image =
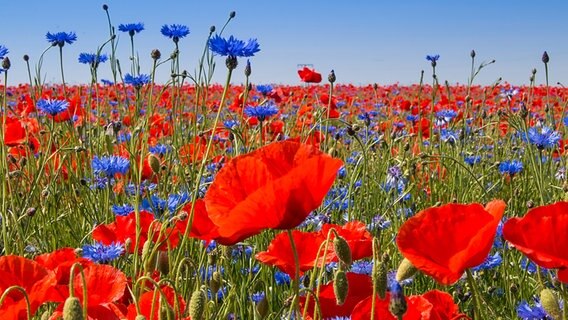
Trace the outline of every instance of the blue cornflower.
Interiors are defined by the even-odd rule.
[[[118,243],[112,243],[108,246],[103,244],[99,242],[92,244],[87,244],[82,247],[82,255],[86,258],[97,263],[107,263],[116,259],[120,257],[124,252],[124,248],[122,244]]]
[[[124,78],[124,83],[134,86],[135,88],[139,88],[146,84],[150,83],[151,79],[149,75],[141,74],[138,76],[132,76],[131,74],[127,73]]]
[[[37,108],[41,111],[52,116],[54,116],[67,110],[69,105],[69,103],[65,100],[56,100],[46,99],[42,99],[37,102]]]
[[[502,262],[502,258],[498,252],[493,255],[489,255],[483,263],[471,269],[474,271],[476,271],[492,269],[499,266]]]
[[[134,207],[132,205],[128,204],[123,204],[125,205],[113,205],[112,208],[112,212],[117,216],[126,216],[132,212],[134,211]]]
[[[261,93],[261,94],[265,96],[270,93],[273,89],[274,88],[270,85],[257,85],[256,88],[257,91]]]
[[[502,88],[501,91],[500,96],[507,99],[507,100],[511,100],[513,97],[519,93],[519,89],[518,88],[514,88],[508,89]]]
[[[141,204],[141,208],[149,212],[152,212],[156,218],[157,218],[161,217],[165,210],[167,206],[167,200],[161,199],[159,196],[155,195],[151,195],[150,199],[143,199]]]
[[[144,30],[144,24],[142,23],[129,23],[127,24],[121,24],[118,26],[118,30],[122,32],[128,32],[130,36],[132,36],[136,33],[138,33]]]
[[[101,79],[101,82],[106,85],[110,85],[109,86],[114,84],[114,82],[110,80],[105,79]]]
[[[513,176],[519,173],[523,170],[523,164],[521,161],[517,160],[512,160],[510,161],[504,161],[499,164],[499,172],[502,174],[508,174],[511,176]]]
[[[3,59],[9,52],[9,50],[4,46],[0,45],[0,59]]]
[[[244,108],[244,114],[249,117],[256,117],[259,121],[263,121],[272,116],[277,114],[279,111],[277,107],[273,104],[269,103],[266,104],[257,106],[248,106]]]
[[[464,159],[465,163],[469,164],[471,166],[480,162],[481,160],[481,156],[465,156]]]
[[[191,198],[189,193],[185,193],[175,194],[170,194],[168,197],[167,202],[167,206],[170,213],[173,213],[177,211],[177,209],[189,202],[191,201]]]
[[[541,150],[547,148],[553,148],[557,146],[561,136],[559,132],[555,131],[551,128],[546,126],[541,126],[540,130],[535,127],[529,128],[527,136],[528,140],[531,144],[534,144],[537,148]]]
[[[439,60],[440,56],[441,55],[438,54],[434,55],[428,55],[426,56],[426,60],[431,61],[429,62],[435,63]]]
[[[441,141],[446,142],[453,145],[454,144],[459,140],[459,137],[458,132],[451,130],[443,128],[440,132],[440,137]]]
[[[238,121],[232,119],[228,119],[223,122],[225,128],[230,129],[235,129],[233,128],[238,127],[239,123]]]
[[[257,304],[264,299],[265,295],[266,294],[262,291],[254,293],[251,296],[251,300],[256,304]]]
[[[125,174],[129,169],[130,164],[128,159],[118,156],[105,156],[101,157],[95,156],[92,161],[92,166],[93,172],[97,175],[103,175],[108,177],[112,177],[116,174]]]
[[[457,112],[454,110],[450,109],[447,109],[436,112],[436,116],[437,118],[436,125],[441,126],[448,123],[457,116]]]
[[[254,56],[254,54],[260,51],[259,45],[256,39],[250,39],[246,42],[235,38],[231,36],[227,39],[223,38],[219,35],[215,35],[209,39],[209,47],[211,51],[216,54],[221,56],[234,57],[232,58],[241,57],[249,57]]]
[[[363,260],[359,261],[354,261],[351,267],[351,272],[359,274],[363,274],[371,276],[373,267],[373,262],[371,261],[366,261]]]
[[[535,302],[534,306],[530,306],[526,301],[522,301],[517,307],[517,316],[524,320],[547,320],[552,319],[546,312],[543,308],[539,300],[535,298]]]
[[[63,47],[65,43],[69,44],[69,45],[76,41],[77,39],[77,35],[73,32],[65,33],[67,32],[61,32],[53,33],[47,32],[46,37],[47,41],[51,43],[54,47],[55,46]]]
[[[291,280],[290,276],[288,274],[277,270],[274,275],[274,278],[277,285],[286,285],[290,284]]]
[[[161,33],[165,36],[171,38],[176,43],[182,38],[186,37],[190,32],[189,28],[187,26],[179,24],[172,24],[170,25],[163,25],[161,29]]]
[[[99,54],[99,55],[91,53],[80,53],[79,57],[78,58],[79,63],[88,64],[95,66],[96,66],[100,63],[104,63],[108,60],[108,56],[105,54]]]
[[[164,144],[158,144],[154,146],[150,146],[149,149],[150,152],[156,155],[164,155],[172,150],[171,146]]]

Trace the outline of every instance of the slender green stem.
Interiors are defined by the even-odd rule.
[[[293,308],[293,314],[292,311],[289,315],[289,319],[298,319],[298,317],[292,315],[294,314],[299,315],[299,288],[300,274],[299,257],[297,249],[293,236],[292,230],[288,228],[287,233],[290,240],[291,246],[293,252],[295,267],[295,275],[293,283],[294,296],[293,301],[291,308]]]
[[[467,281],[472,291],[474,306],[474,319],[487,319],[485,313],[481,310],[484,310],[480,301],[480,294],[478,290],[477,286],[469,269],[466,270],[467,277]]]
[[[66,87],[64,74],[63,61],[63,52],[62,50],[63,46],[59,46],[60,64],[61,75],[62,79],[63,91],[64,97],[67,97]]]

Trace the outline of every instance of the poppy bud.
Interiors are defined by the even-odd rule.
[[[385,298],[388,281],[388,269],[387,265],[388,259],[388,255],[385,255],[380,263],[376,262],[373,266],[372,276],[373,284],[375,288],[377,293],[381,299]]]
[[[397,270],[396,276],[396,280],[400,282],[401,281],[408,279],[415,275],[418,270],[408,259],[404,258],[401,262]]]
[[[161,58],[161,52],[157,49],[153,49],[151,52],[151,58],[155,60],[157,60]]]
[[[349,288],[348,280],[346,274],[344,270],[339,269],[335,274],[334,279],[333,287],[337,305],[342,305],[345,301],[348,294]]]
[[[476,54],[475,50],[471,50],[470,54],[471,58],[473,58],[477,55]]]
[[[197,289],[199,290],[194,291],[190,299],[190,303],[189,312],[191,319],[196,320],[200,320],[202,319],[205,308],[206,300],[206,296],[204,291],[203,290],[203,286],[202,289]]]
[[[328,81],[333,84],[336,80],[336,76],[335,75],[334,70],[331,70],[330,74],[328,76]]]
[[[220,272],[216,271],[214,271],[212,275],[212,277],[209,284],[209,287],[213,295],[216,295],[220,288],[222,283],[222,277]]]
[[[2,68],[6,70],[10,69],[11,65],[11,63],[8,57],[5,57],[2,62]]]
[[[544,51],[544,52],[542,56],[542,62],[546,64],[548,63],[550,59],[549,60],[549,56],[547,52],[548,51]]]
[[[144,271],[147,272],[151,272],[155,270],[156,266],[156,257],[155,252],[153,252],[151,245],[151,240],[150,242],[149,240],[144,243],[142,251],[142,260],[144,263]]]
[[[333,241],[334,249],[337,256],[341,262],[348,266],[351,266],[352,262],[352,256],[350,248],[346,240],[342,237],[335,233],[335,237]]]
[[[166,251],[161,251],[158,253],[157,268],[163,275],[167,275],[168,274],[170,269],[169,262],[169,258]]]
[[[208,254],[208,264],[211,265],[216,265],[217,260],[217,256],[215,252],[214,251]]]
[[[248,77],[250,76],[252,71],[251,68],[250,62],[251,61],[247,60],[247,63],[245,67],[244,72],[245,76]]]
[[[399,283],[395,281],[390,287],[391,298],[389,304],[389,310],[391,314],[400,319],[402,319],[403,315],[407,312],[407,304],[402,291],[402,288]]]
[[[256,310],[260,316],[261,319],[265,318],[268,313],[269,309],[268,301],[265,295],[258,303],[256,306]]]
[[[68,297],[65,302],[64,304],[63,311],[63,320],[83,320],[83,311],[81,303],[78,297]]]
[[[555,295],[553,291],[545,287],[540,293],[540,301],[543,308],[553,319],[562,319],[562,312],[558,300]]]
[[[148,157],[148,162],[151,169],[154,174],[159,174],[161,165],[159,158],[155,155],[153,154],[149,154]]]
[[[135,319],[136,320],[147,320],[145,316],[143,315],[137,315]]]

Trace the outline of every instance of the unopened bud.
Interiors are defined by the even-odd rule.
[[[65,301],[63,309],[63,320],[82,320],[84,319],[82,306],[80,301],[79,298],[75,297],[68,297]]]
[[[550,59],[548,54],[547,51],[544,51],[544,52],[542,56],[542,62],[546,64],[548,63]]]
[[[557,298],[554,293],[551,289],[545,288],[540,293],[540,301],[543,308],[554,320],[558,320],[562,319],[562,312]]]
[[[333,84],[336,80],[336,76],[334,72],[334,70],[331,70],[330,74],[328,76],[328,81]]]
[[[348,279],[344,270],[339,269],[335,274],[334,279],[333,287],[337,305],[343,305],[347,297],[349,289]]]
[[[161,58],[161,52],[157,49],[153,49],[151,52],[151,58],[155,60],[157,60]]]
[[[200,320],[202,319],[205,308],[206,301],[207,299],[205,293],[203,289],[199,289],[195,291],[194,291],[190,299],[189,314],[192,320]]]
[[[408,259],[404,258],[401,262],[397,270],[396,276],[396,280],[400,282],[401,281],[408,279],[415,275],[418,270],[414,267],[414,266]]]
[[[10,69],[11,65],[11,63],[8,57],[5,57],[2,62],[2,68],[6,70]]]

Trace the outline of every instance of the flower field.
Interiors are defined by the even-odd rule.
[[[568,88],[534,82],[537,71],[548,77],[549,56],[545,51],[539,70],[533,70],[529,86],[514,86],[500,80],[490,85],[477,85],[474,78],[494,61],[479,61],[471,51],[471,75],[467,84],[453,85],[439,81],[435,68],[444,61],[439,55],[426,55],[421,82],[410,86],[373,84],[358,86],[341,83],[341,74],[304,67],[294,71],[302,85],[254,84],[254,57],[263,54],[261,40],[236,38],[229,33],[234,11],[222,28],[211,28],[193,74],[178,62],[189,27],[177,24],[162,26],[161,33],[172,40],[172,54],[157,50],[139,55],[135,50],[137,35],[145,30],[143,23],[113,24],[107,7],[109,41],[71,61],[62,57],[67,47],[81,45],[74,32],[47,32],[48,48],[34,62],[26,55],[30,83],[11,84],[10,48],[0,46],[1,73],[0,192],[0,319],[131,320],[186,319],[406,319],[568,319],[564,303],[568,295],[568,185],[566,170]],[[89,68],[92,77],[79,86],[65,83],[66,68]],[[61,83],[46,83],[42,77],[42,63],[60,64]],[[131,58],[123,62],[116,57],[117,33],[129,40]],[[157,83],[155,75],[158,70],[172,71],[169,82]],[[211,83],[213,73],[226,75],[226,84]],[[99,79],[100,68],[111,69],[113,79]],[[43,59],[47,51],[58,51],[60,60]],[[141,59],[151,61],[152,69],[140,70]]]

